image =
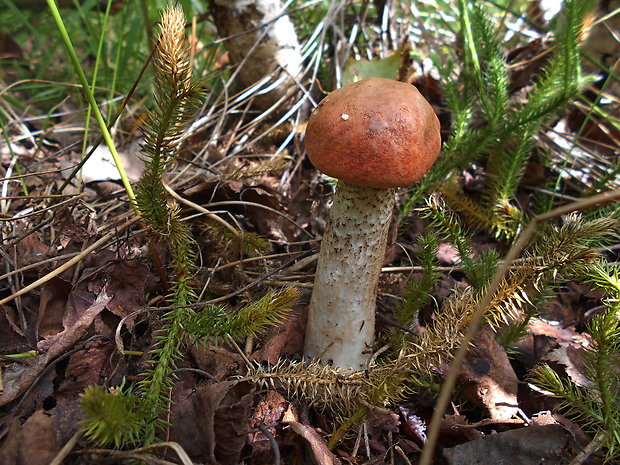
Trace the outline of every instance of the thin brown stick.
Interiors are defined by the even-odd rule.
[[[76,197],[80,194],[47,194],[45,195],[24,195],[4,196],[0,196],[0,200],[30,200],[38,199],[61,198],[71,198]]]
[[[241,238],[241,232],[236,229],[226,221],[215,214],[211,212],[205,208],[189,200],[184,198],[178,194],[171,188],[168,185],[164,184],[163,185],[166,191],[170,195],[177,201],[190,207],[204,214],[209,218],[219,223],[232,233],[238,240]]]
[[[60,202],[56,203],[50,203],[50,205],[39,210],[35,210],[27,214],[21,215],[16,217],[4,218],[0,218],[0,221],[6,222],[15,221],[22,219],[27,218],[38,215],[47,211],[69,204],[74,201],[82,198],[86,196],[85,192],[73,196]]]
[[[219,201],[215,202],[209,203],[210,208],[211,207],[223,205],[240,205],[249,206],[266,210],[271,212],[283,218],[290,223],[309,236],[314,239],[315,237],[312,233],[305,230],[305,229],[283,213],[268,206],[253,202],[245,201]]]
[[[569,465],[580,465],[584,463],[604,442],[606,438],[604,434],[597,434],[591,442],[587,444],[583,450],[577,455],[572,460]]]
[[[175,442],[169,441],[167,442],[162,442],[139,448],[128,451],[122,451],[111,449],[88,449],[80,452],[80,453],[89,454],[108,455],[112,457],[123,458],[133,458],[157,460],[158,461],[154,463],[174,465],[174,462],[166,461],[160,459],[156,459],[152,456],[147,456],[147,452],[158,449],[171,449],[175,451],[180,460],[183,465],[194,465],[194,464],[187,453],[179,443]]]
[[[62,465],[67,457],[75,447],[82,436],[83,436],[84,432],[82,429],[79,429],[67,442],[61,449],[58,453],[50,463],[49,465]]]
[[[206,301],[182,305],[181,306],[177,305],[162,307],[148,308],[153,310],[166,311],[182,308],[200,308],[209,305],[227,300],[248,290],[258,285],[270,277],[294,263],[295,261],[313,253],[312,251],[306,251],[297,256],[274,269],[262,275],[247,285],[223,296]]]
[[[23,179],[36,176],[40,176],[50,174],[57,174],[74,168],[76,166],[74,165],[67,167],[41,171],[16,175],[0,178],[0,182]]]
[[[0,301],[0,305],[3,305],[25,294],[47,282],[56,276],[62,273],[76,264],[93,251],[105,244],[108,240],[112,239],[115,235],[141,219],[139,216],[136,216],[114,230],[108,233],[83,251],[57,268],[53,270],[41,278]]]

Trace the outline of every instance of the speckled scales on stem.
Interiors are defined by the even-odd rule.
[[[310,306],[305,345],[305,355],[311,358],[319,358],[325,363],[359,370],[364,368],[371,354],[374,337],[374,319],[376,291],[385,250],[394,201],[394,189],[379,189],[339,182],[323,239]]]

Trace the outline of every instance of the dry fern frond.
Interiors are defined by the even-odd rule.
[[[459,345],[463,335],[463,331],[468,323],[471,316],[475,310],[475,301],[474,292],[470,289],[455,292],[449,296],[445,303],[444,308],[435,315],[434,319],[427,327],[423,334],[411,341],[406,342],[399,356],[393,363],[401,366],[408,372],[417,373],[422,377],[429,377],[444,364],[450,361],[453,352]]]
[[[307,399],[311,404],[323,409],[328,409],[341,414],[352,414],[362,406],[383,406],[399,399],[414,385],[420,386],[427,384],[427,380],[451,359],[451,354],[461,341],[463,329],[474,308],[470,290],[454,294],[447,303],[446,307],[420,337],[404,345],[398,358],[372,366],[365,371],[345,371],[322,365],[315,361],[308,363],[289,361],[282,361],[271,367],[254,366],[249,369],[247,377],[261,385],[284,390],[294,397]]]
[[[512,239],[518,234],[524,221],[525,216],[521,210],[513,205],[509,202],[500,202],[490,208],[485,207],[484,203],[476,202],[468,195],[463,190],[456,180],[451,179],[447,181],[439,184],[438,188],[444,196],[444,199],[449,208],[459,213],[464,220],[472,226],[481,230],[487,231],[492,234],[497,238]]]
[[[262,385],[283,389],[293,396],[305,398],[313,405],[347,415],[354,415],[361,407],[380,407],[396,401],[417,386],[423,386],[451,360],[454,352],[461,343],[464,332],[484,292],[469,288],[454,293],[445,301],[444,308],[438,312],[423,334],[404,343],[398,357],[385,360],[363,371],[345,372],[313,362],[308,364],[302,362],[282,361],[272,367],[255,366],[249,369],[247,377]],[[530,304],[530,296],[541,291],[550,280],[562,280],[572,277],[573,272],[586,264],[599,261],[600,255],[591,247],[612,233],[617,224],[613,219],[605,218],[586,221],[578,215],[569,215],[561,228],[549,228],[542,234],[539,242],[504,280],[487,309],[487,322],[495,327],[521,319],[526,304]]]
[[[584,265],[598,262],[602,256],[593,247],[597,246],[609,236],[613,235],[618,223],[612,218],[607,217],[590,220],[586,220],[578,214],[571,214],[566,217],[563,225],[559,228],[550,226],[543,229],[534,247],[528,251],[515,269],[508,273],[495,294],[489,306],[487,320],[494,328],[521,319],[525,304],[531,304],[530,296],[542,291],[550,281],[558,282],[573,278]]]
[[[368,402],[370,385],[367,371],[344,371],[328,366],[322,365],[317,361],[308,363],[283,360],[274,366],[264,367],[257,365],[249,368],[246,377],[261,386],[285,390],[287,394],[297,398],[304,398],[312,405],[339,413],[353,413],[363,402]]]
[[[493,231],[494,227],[493,219],[489,213],[484,211],[480,204],[472,200],[463,190],[456,180],[450,179],[447,181],[439,184],[438,188],[443,195],[445,201],[449,208],[461,214],[464,219],[472,226],[476,228],[488,231]]]

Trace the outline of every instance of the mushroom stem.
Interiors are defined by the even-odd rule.
[[[376,292],[386,246],[388,230],[393,210],[395,188],[376,188],[356,185],[340,181],[337,186],[321,246],[309,311],[304,352],[307,357],[320,359],[323,363],[346,369],[361,370],[365,368],[372,352],[372,344],[374,340]]]

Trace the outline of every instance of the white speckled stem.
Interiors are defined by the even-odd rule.
[[[394,189],[380,189],[349,184],[341,181],[338,185],[323,238],[317,267],[306,332],[304,353],[307,358],[318,358],[324,363],[340,368],[358,370],[364,369],[371,354],[374,339],[376,292],[387,240],[387,235],[394,203]]]

